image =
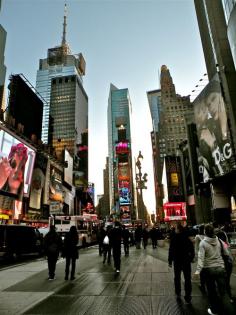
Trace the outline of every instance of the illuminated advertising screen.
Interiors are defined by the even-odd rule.
[[[73,183],[73,159],[69,153],[68,150],[65,150],[64,155],[65,153],[64,157],[66,165],[66,167],[64,167],[64,181],[70,185],[71,187]]]
[[[228,126],[224,100],[222,94],[221,87],[218,75],[216,75],[208,84],[194,101],[193,103],[194,107],[194,114],[199,145],[198,159],[199,169],[203,176],[203,181],[206,182],[211,178],[223,175],[231,171],[236,164],[232,156],[232,147],[230,139],[230,132]]]
[[[120,181],[125,180],[129,180],[130,178],[130,172],[129,165],[126,161],[125,163],[119,163],[118,166],[118,178]]]
[[[166,156],[165,159],[166,178],[167,182],[168,196],[168,200],[165,201],[174,202],[179,202],[183,200],[184,200],[183,186],[182,182],[181,169],[180,158],[176,156]]]
[[[119,181],[119,204],[122,205],[127,205],[131,204],[131,198],[130,183],[127,181]]]
[[[88,186],[87,191],[91,198],[94,204],[94,202],[95,191],[94,184],[93,183],[88,183]]]
[[[186,211],[186,203],[184,202],[168,202],[163,205],[164,211],[164,221],[174,221],[187,220]]]
[[[49,195],[49,199],[52,201],[63,202],[64,200],[63,193],[62,180],[62,176],[61,172],[51,165],[50,168],[50,178]]]
[[[35,156],[35,152],[32,147],[31,147],[21,140],[20,140],[9,131],[0,125],[0,195],[2,191],[2,193],[6,195],[13,196],[15,197],[15,199],[21,200],[24,194],[27,198],[29,195],[32,173],[34,165]]]
[[[29,206],[30,209],[37,209],[37,210],[41,209],[41,204],[44,203],[43,200],[43,189],[45,195],[46,193],[45,181],[47,165],[48,161],[48,157],[42,153],[38,152],[36,156],[34,168],[32,176],[31,185],[30,195]]]
[[[120,212],[121,220],[122,222],[126,222],[131,220],[130,209],[130,207],[128,206],[121,206],[120,208]]]
[[[171,185],[174,186],[178,187],[179,183],[178,179],[178,175],[175,171],[174,173],[171,173],[170,176],[171,181]]]
[[[130,189],[128,188],[122,187],[124,188],[119,188],[119,201],[120,205],[132,204],[131,203],[131,196]]]
[[[116,147],[116,154],[120,154],[129,153],[130,149],[130,144],[127,142],[118,142],[120,143],[116,144],[115,149]]]

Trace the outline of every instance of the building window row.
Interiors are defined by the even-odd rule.
[[[52,83],[53,85],[57,83],[61,83],[60,84],[62,83],[75,82],[75,77],[73,76],[71,77],[61,77],[53,79],[52,78]]]

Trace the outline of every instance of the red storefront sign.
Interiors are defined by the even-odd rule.
[[[187,220],[186,209],[186,203],[184,202],[168,202],[163,205],[164,211],[164,221],[176,221]]]

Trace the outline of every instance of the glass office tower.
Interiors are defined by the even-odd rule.
[[[43,123],[42,130],[42,141],[47,144],[49,140],[49,124],[57,119],[56,115],[55,104],[60,102],[62,106],[68,106],[68,99],[74,104],[75,110],[79,115],[70,118],[74,120],[73,132],[76,130],[77,135],[80,135],[87,127],[85,123],[87,121],[88,111],[83,108],[82,114],[78,108],[81,102],[83,107],[86,107],[84,99],[88,99],[83,87],[83,80],[82,78],[85,74],[85,61],[82,54],[72,54],[70,50],[69,46],[66,42],[66,11],[64,17],[62,42],[60,46],[48,49],[47,58],[43,59],[40,59],[39,66],[39,70],[37,71],[36,88],[44,99]],[[63,88],[63,92],[56,92],[56,85],[58,89]],[[63,134],[57,135],[58,139],[63,138]],[[79,126],[76,121],[79,119],[81,125]],[[51,104],[53,104],[54,108],[51,112]],[[53,93],[51,92],[53,87]],[[51,132],[51,137],[52,135],[52,129]],[[73,90],[72,85],[74,85]]]
[[[110,204],[111,211],[117,215],[123,222],[130,221],[133,204],[133,191],[132,168],[132,155],[131,144],[132,144],[130,120],[131,114],[131,103],[128,89],[118,89],[111,83],[108,104],[108,141],[109,163],[109,182]]]

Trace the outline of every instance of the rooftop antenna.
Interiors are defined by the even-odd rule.
[[[64,16],[63,29],[62,44],[62,45],[66,45],[66,30],[67,22],[66,24],[67,14],[67,5],[65,1],[64,10]]]

